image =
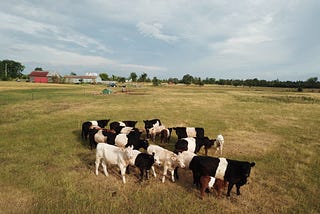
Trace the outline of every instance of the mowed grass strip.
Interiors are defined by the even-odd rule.
[[[233,213],[319,213],[320,182],[319,157],[320,93],[297,93],[279,89],[214,86],[168,86],[154,87],[147,85],[128,85],[126,93],[122,93],[120,88],[112,88],[113,93],[109,95],[101,95],[104,85],[66,85],[0,82],[0,137],[0,164],[1,168],[0,181],[0,213],[129,213],[200,213],[212,213],[216,212]],[[180,126],[195,126],[205,128],[206,135],[212,138],[221,133],[225,138],[224,157],[240,160],[255,161],[249,183],[241,188],[242,196],[236,196],[234,188],[230,198],[216,198],[214,193],[207,194],[203,201],[199,197],[199,192],[192,184],[192,172],[179,169],[181,179],[173,184],[168,177],[163,185],[160,181],[161,170],[157,168],[158,176],[142,183],[138,182],[138,171],[133,169],[131,174],[127,175],[127,184],[123,185],[116,166],[109,167],[110,177],[105,177],[101,171],[97,177],[94,172],[95,151],[91,151],[87,142],[80,138],[81,122],[94,119],[129,120],[138,120],[137,128],[143,128],[143,119],[159,118],[167,127]],[[172,150],[177,139],[174,133],[169,144],[160,145]],[[208,155],[217,156],[212,149]],[[201,149],[200,154],[205,154]]]

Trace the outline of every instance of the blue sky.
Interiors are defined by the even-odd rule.
[[[26,66],[24,73],[28,74],[36,67],[65,74],[72,72],[81,75],[87,72],[106,73],[117,76],[128,77],[132,71],[139,75],[145,72],[151,79],[155,76],[161,79],[172,77],[181,78],[186,74],[203,78],[210,77],[218,79],[245,79],[254,78],[270,80],[302,80],[320,76],[320,0],[314,0],[201,0],[197,1],[171,0],[120,0],[82,0],[74,1],[30,0],[26,1],[0,0],[0,60],[9,59],[18,61]]]

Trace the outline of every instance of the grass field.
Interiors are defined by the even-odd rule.
[[[4,82],[0,83],[0,213],[228,213],[320,213],[320,130],[320,92],[307,92],[299,93],[284,89],[252,88],[217,86],[167,86],[155,87],[143,85],[128,86],[129,93],[121,93],[121,89],[117,88],[109,95],[100,95],[103,85],[64,85]],[[167,127],[178,126],[196,126],[205,128],[205,134],[213,139],[221,132],[225,138],[224,157],[239,160],[253,161],[257,164],[252,170],[249,184],[241,188],[242,196],[236,196],[234,188],[230,198],[226,198],[225,193],[221,199],[217,199],[213,193],[207,195],[203,201],[199,197],[199,191],[192,186],[192,174],[187,170],[180,170],[180,180],[173,184],[168,178],[163,185],[157,177],[141,183],[138,182],[138,172],[133,170],[127,177],[127,184],[123,186],[117,167],[113,167],[109,170],[110,176],[106,177],[101,173],[97,177],[94,172],[95,151],[90,150],[87,142],[81,140],[80,133],[82,121],[108,118],[112,121],[125,120],[138,120],[137,127],[143,128],[143,119],[159,118]],[[177,137],[173,134],[170,143],[162,146],[172,150]],[[209,149],[209,155],[214,155],[213,151]],[[199,154],[205,154],[202,149]]]

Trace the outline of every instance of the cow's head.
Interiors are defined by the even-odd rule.
[[[132,159],[134,157],[133,146],[133,145],[129,146],[124,149],[124,152],[128,159]]]
[[[171,156],[171,160],[177,164],[174,164],[182,168],[185,168],[184,159],[182,156],[179,156],[175,154]]]
[[[211,148],[214,144],[216,140],[214,139],[215,140],[211,139],[207,138],[209,137],[204,137],[204,145],[206,149],[207,149]]]
[[[152,154],[152,155],[154,159],[154,164],[160,166],[161,164],[159,157],[155,155],[154,151]]]
[[[240,181],[238,183],[240,186],[246,184],[249,176],[250,176],[251,168],[255,166],[255,162],[250,162],[252,163],[247,162],[246,163],[242,165],[242,171]]]

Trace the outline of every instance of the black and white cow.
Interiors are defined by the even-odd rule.
[[[154,152],[151,156],[151,154],[143,153],[137,150],[133,150],[133,158],[131,159],[129,164],[132,166],[136,166],[140,171],[140,181],[143,181],[144,175],[145,173],[147,181],[149,178],[149,173],[150,169],[152,169],[154,177],[156,177],[156,176],[153,165],[155,164],[159,165],[160,164],[159,160],[156,160]],[[127,172],[129,172],[129,168],[127,168]]]
[[[208,149],[212,147],[214,144],[215,140],[212,140],[207,137],[202,138],[196,137],[186,137],[188,138],[184,138],[178,139],[178,140],[175,145],[175,153],[177,154],[178,152],[187,151],[198,153],[203,146],[204,146],[205,150],[205,155],[207,155]]]
[[[82,130],[81,134],[83,140],[84,137],[86,141],[89,133],[89,130],[91,126],[98,126],[102,128],[105,128],[110,120],[111,119],[107,119],[105,120],[89,121],[87,121],[83,123],[82,124]]]
[[[237,191],[237,195],[240,195],[240,187],[246,184],[247,180],[250,175],[251,169],[255,164],[255,162],[251,162],[226,159],[227,158],[218,158],[207,156],[194,156],[189,164],[189,168],[193,171],[193,175],[194,183],[198,188],[200,185],[200,176],[212,176],[218,179],[225,180],[223,181],[229,182],[228,187],[227,196],[230,196],[230,192],[233,186],[236,185]]]
[[[101,127],[95,126],[91,126],[89,130],[89,141],[91,150],[96,147],[98,143],[106,143],[107,138],[110,134],[108,133],[115,134],[115,131],[111,129],[99,128]]]
[[[114,129],[114,130],[118,127],[120,126],[125,127],[135,127],[135,126],[137,122],[138,121],[133,121],[128,120],[124,121],[120,121],[116,122],[116,121],[110,123],[110,129]]]
[[[194,127],[176,127],[172,128],[174,129],[178,138],[179,139],[189,137],[194,137],[203,138],[204,136],[204,128]]]
[[[152,119],[150,120],[143,120],[143,121],[145,125],[145,129],[147,134],[147,138],[151,137],[150,136],[149,131],[150,128],[154,128],[153,127],[162,125],[160,119]]]
[[[133,145],[133,149],[138,150],[141,148],[147,149],[149,145],[148,141],[140,138],[141,133],[135,132],[131,132],[128,134],[121,134],[107,133],[107,138],[106,142],[109,144],[118,146],[119,147],[127,147]]]

